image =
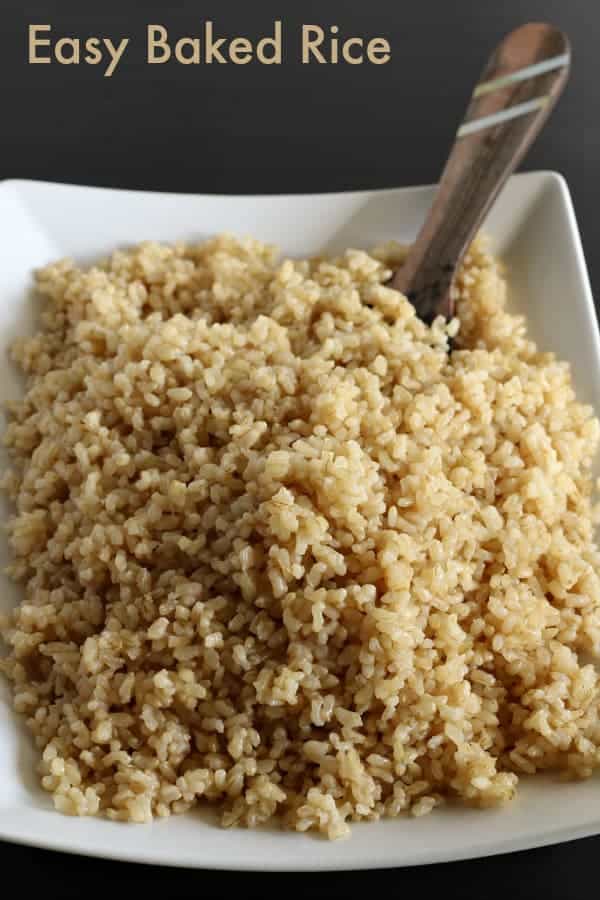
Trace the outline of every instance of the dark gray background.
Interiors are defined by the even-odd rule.
[[[299,192],[423,184],[436,180],[470,92],[489,51],[505,32],[527,20],[550,20],[568,30],[574,47],[574,69],[566,95],[522,168],[556,169],[566,176],[572,191],[594,286],[600,279],[596,248],[600,235],[596,207],[600,178],[599,69],[600,7],[597,0],[328,0],[170,2],[42,0],[34,2],[3,1],[0,7],[0,86],[1,98],[0,177],[20,177],[135,188],[192,192]],[[359,891],[451,891],[462,898],[495,896],[560,898],[585,896],[600,848],[600,838],[505,857],[389,873],[313,876],[239,876],[162,870],[62,856],[0,843],[0,866],[5,880],[17,875],[24,890],[38,883],[48,897],[81,896],[83,885],[101,883],[103,890],[156,891],[178,897],[201,889],[209,898],[238,890],[252,897],[297,887],[316,896],[341,897]],[[146,23],[166,24],[173,37],[199,33],[201,20],[211,18],[224,33],[259,37],[280,17],[284,22],[287,62],[281,66],[146,66],[144,60]],[[100,66],[27,66],[27,24],[52,23],[54,35],[132,37],[132,42],[112,79],[102,78]],[[298,66],[297,37],[301,23],[338,24],[342,35],[386,36],[392,43],[392,62],[383,66]]]

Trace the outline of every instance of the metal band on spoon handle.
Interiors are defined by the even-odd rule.
[[[403,266],[393,276],[389,285],[408,296],[422,319],[430,323],[438,314],[450,318],[454,312],[450,289],[455,272],[465,252],[505,182],[515,169],[538,134],[566,84],[571,57],[568,39],[559,29],[547,24],[530,23],[512,32],[502,41],[491,57],[474,92],[442,175],[432,208]]]

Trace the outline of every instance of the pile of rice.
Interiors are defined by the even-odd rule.
[[[594,542],[592,464],[600,429],[591,409],[576,402],[567,366],[528,341],[523,320],[505,312],[505,282],[481,240],[473,246],[457,281],[458,320],[423,325],[406,299],[384,285],[405,251],[391,244],[370,254],[350,250],[338,259],[279,260],[272,247],[224,236],[196,246],[143,244],[85,271],[64,260],[38,272],[37,285],[45,301],[40,334],[18,343],[14,356],[28,377],[25,398],[10,409],[6,439],[13,465],[3,482],[17,508],[11,526],[12,576],[24,585],[24,601],[1,626],[9,651],[1,665],[14,685],[14,708],[25,716],[41,752],[41,782],[62,813],[144,822],[207,802],[219,805],[224,825],[257,825],[276,815],[285,826],[343,837],[351,821],[427,812],[448,798],[488,807],[512,798],[520,774],[548,770],[585,778],[600,761],[599,678],[589,658],[600,651],[600,558]]]

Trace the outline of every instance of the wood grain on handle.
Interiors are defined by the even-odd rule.
[[[533,23],[521,27],[507,36],[492,55],[473,94],[463,122],[458,130],[455,143],[442,175],[432,208],[404,265],[393,276],[389,285],[407,295],[424,321],[431,322],[438,314],[450,318],[454,310],[450,289],[455,271],[475,234],[508,177],[514,171],[543,125],[566,83],[570,64],[570,46],[565,34],[550,25]]]

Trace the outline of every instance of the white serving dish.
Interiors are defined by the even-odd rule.
[[[222,830],[211,813],[203,811],[142,826],[120,824],[98,819],[72,819],[54,812],[49,796],[38,789],[33,744],[10,706],[8,684],[0,679],[0,838],[55,849],[125,860],[207,868],[263,870],[311,870],[377,868],[469,858],[549,844],[600,833],[600,778],[569,785],[547,777],[523,784],[515,802],[503,810],[481,811],[448,807],[416,820],[404,818],[354,826],[350,840],[330,843],[316,837],[273,830]],[[28,297],[32,270],[65,254],[84,261],[142,239],[203,239],[223,229],[277,243],[291,256],[352,246],[368,247],[389,238],[411,241],[431,204],[433,188],[422,187],[371,192],[285,196],[194,196],[101,189],[21,181],[0,183],[0,204],[3,253],[0,278],[0,402],[19,395],[21,382],[5,350],[14,336],[32,328],[32,305]],[[540,172],[515,176],[506,186],[485,227],[509,269],[512,305],[526,314],[531,332],[542,348],[551,349],[571,362],[579,396],[600,411],[600,343],[592,297],[568,188],[559,174]],[[18,601],[18,590],[4,578],[0,595],[0,611]]]

